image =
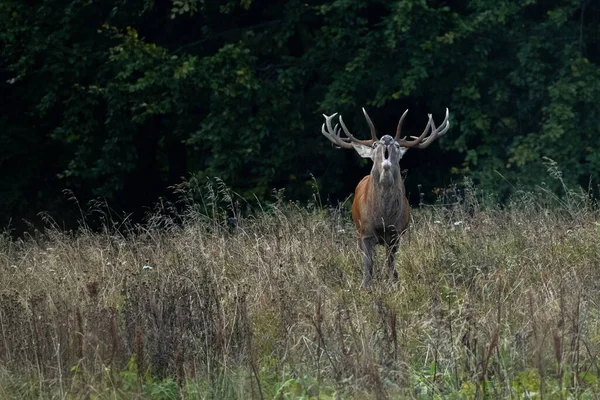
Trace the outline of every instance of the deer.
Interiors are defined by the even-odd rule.
[[[371,159],[373,163],[370,174],[364,177],[356,186],[352,206],[352,216],[359,238],[359,246],[362,252],[363,277],[361,287],[368,289],[372,285],[373,261],[377,245],[386,246],[386,255],[387,271],[392,282],[397,282],[398,274],[395,265],[395,255],[398,249],[400,239],[409,228],[410,208],[400,167],[400,160],[410,148],[424,149],[448,131],[450,124],[448,120],[449,112],[447,108],[443,122],[437,127],[432,118],[432,114],[428,114],[428,121],[424,130],[420,136],[410,136],[411,140],[402,137],[402,127],[408,108],[400,117],[394,138],[387,134],[378,139],[375,128],[366,110],[361,108],[371,132],[371,139],[363,140],[357,139],[347,128],[340,114],[338,124],[333,126],[332,121],[338,112],[328,116],[324,114],[325,120],[320,131],[338,149],[354,149],[360,157]],[[340,136],[342,129],[346,137]]]

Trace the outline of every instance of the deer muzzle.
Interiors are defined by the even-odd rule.
[[[383,150],[383,160],[381,165],[384,171],[385,170],[386,171],[390,169],[392,165],[390,158],[391,150],[390,152],[389,146],[385,146]]]
[[[392,166],[392,164],[390,160],[389,159],[385,159],[382,163],[381,165],[383,170],[386,171],[390,170]]]

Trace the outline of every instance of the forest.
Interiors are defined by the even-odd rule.
[[[439,121],[448,106],[452,129],[427,151],[412,151],[403,159],[402,168],[408,170],[407,189],[412,204],[418,202],[420,189],[428,202],[436,199],[432,191],[459,182],[467,176],[502,202],[516,189],[544,185],[555,191],[560,187],[547,175],[547,162],[557,162],[568,185],[596,192],[600,169],[600,101],[600,2],[588,0],[383,0],[289,1],[133,0],[102,1],[84,0],[3,0],[0,11],[0,225],[18,232],[39,220],[38,212],[46,212],[69,228],[74,222],[73,197],[83,206],[98,200],[138,221],[160,198],[173,199],[175,187],[184,181],[202,184],[216,176],[246,200],[270,201],[274,190],[285,190],[285,197],[303,202],[312,197],[316,185],[324,201],[334,204],[350,195],[359,179],[368,173],[370,166],[350,151],[335,150],[321,134],[322,114],[340,113],[357,136],[369,135],[360,107],[366,107],[379,132],[393,132],[401,114],[409,108],[405,129],[409,135],[422,130],[429,112]]]

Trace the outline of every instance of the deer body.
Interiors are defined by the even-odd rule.
[[[390,278],[395,282],[398,276],[394,263],[400,237],[408,228],[410,216],[410,209],[400,169],[400,159],[410,147],[425,148],[449,129],[448,110],[446,110],[446,118],[437,129],[430,114],[428,123],[420,137],[413,137],[412,141],[400,138],[402,123],[408,110],[400,118],[395,138],[386,134],[377,140],[374,126],[364,108],[364,114],[371,130],[372,140],[358,140],[347,129],[341,117],[338,125],[332,128],[331,121],[336,115],[325,116],[326,120],[321,132],[338,147],[356,150],[358,154],[373,161],[371,173],[360,181],[356,188],[352,209],[352,215],[359,237],[359,244],[363,254],[363,287],[370,287],[373,273],[373,258],[377,244],[384,245],[386,249],[387,269]],[[346,134],[346,138],[341,137],[339,123]]]
[[[405,195],[404,185],[402,181],[390,189],[378,187],[377,183],[373,183],[372,175],[366,175],[356,187],[354,199],[352,207],[352,216],[358,232],[362,236],[377,236],[379,244],[391,244],[393,240],[407,228],[409,223],[410,211],[408,200]]]
[[[387,247],[387,270],[390,278],[395,281],[398,276],[394,263],[399,240],[402,233],[408,229],[410,213],[409,203],[405,195],[404,182],[400,179],[390,187],[382,187],[372,173],[361,180],[356,189],[352,209],[352,216],[360,237],[359,244],[363,254],[363,286],[368,287],[371,282],[373,271],[372,267],[376,243]]]

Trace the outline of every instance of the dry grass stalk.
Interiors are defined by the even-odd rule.
[[[600,305],[596,210],[539,204],[539,198],[525,196],[505,209],[482,210],[477,204],[464,204],[464,208],[415,210],[410,243],[404,243],[396,260],[400,284],[376,283],[371,293],[359,290],[361,257],[348,216],[344,210],[306,209],[280,202],[253,218],[235,214],[236,224],[232,229],[218,207],[210,208],[211,219],[190,210],[177,221],[157,214],[144,227],[131,227],[127,235],[108,227],[99,234],[84,229],[74,235],[51,228],[35,237],[11,242],[0,256],[0,373],[5,383],[33,376],[45,393],[68,391],[76,367],[80,384],[71,386],[82,396],[103,384],[120,391],[127,377],[117,378],[134,355],[138,374],[138,394],[146,390],[146,371],[156,380],[175,376],[182,394],[191,383],[213,397],[246,398],[273,398],[284,381],[316,378],[317,386],[302,386],[308,392],[335,388],[349,398],[369,396],[382,398],[443,396],[460,391],[510,398],[526,390],[578,394],[598,388],[591,377],[598,375]],[[0,393],[17,390],[0,382]],[[384,265],[382,252],[376,258],[376,269]]]

